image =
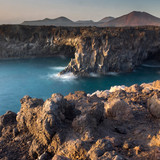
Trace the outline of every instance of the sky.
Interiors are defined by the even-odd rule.
[[[56,18],[60,16],[64,16],[74,21],[79,20],[91,20],[98,21],[103,18],[109,16],[118,17],[122,15],[130,13],[132,11],[144,11],[149,13],[158,17],[160,17],[160,0],[0,0],[0,24],[14,24],[21,23],[26,20],[37,20],[47,18],[52,18],[50,19]]]

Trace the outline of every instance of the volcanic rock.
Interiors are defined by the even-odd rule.
[[[110,102],[106,102],[104,107],[105,109],[105,114],[106,118],[109,117],[114,118],[116,120],[120,120],[118,121],[124,120],[128,120],[133,117],[131,108],[130,107],[125,101],[118,99],[112,99],[114,100],[110,100]]]
[[[104,160],[109,159],[113,160],[136,159],[151,159],[156,156],[155,152],[160,145],[159,118],[159,114],[158,110],[160,93],[159,90],[151,84],[135,85],[127,88],[129,91],[121,90],[117,90],[108,93],[106,99],[95,96],[87,96],[86,92],[79,91],[68,95],[64,97],[60,94],[54,94],[44,102],[42,99],[38,99],[27,96],[21,99],[21,108],[16,117],[16,114],[12,112],[8,112],[0,117],[0,134],[0,159],[10,159],[23,160],[27,159],[31,160],[36,159],[57,159],[98,160]],[[151,87],[150,92],[142,92],[142,90],[146,89]]]
[[[155,95],[149,99],[148,100],[148,109],[151,115],[154,117],[159,119],[160,117],[160,99],[156,96],[158,95]]]

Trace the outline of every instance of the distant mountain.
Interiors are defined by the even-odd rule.
[[[71,20],[65,17],[59,17],[55,19],[50,19],[46,18],[42,20],[30,21],[25,21],[21,24],[24,25],[32,25],[39,26],[43,25],[47,26],[51,25],[60,26],[70,26],[74,25],[74,22]]]
[[[53,25],[56,26],[98,26],[99,23],[95,22],[91,20],[81,20],[74,22],[71,20],[65,17],[59,17],[55,19],[50,19],[46,18],[42,20],[30,21],[25,21],[22,23],[21,24],[21,25],[25,25],[40,26],[44,25],[47,26]]]
[[[32,21],[25,21],[20,25],[44,26],[42,25],[49,26],[51,25],[56,26],[89,26],[106,27],[117,27],[134,26],[142,26],[151,25],[160,26],[160,18],[154,16],[148,13],[144,12],[143,12],[134,11],[130,13],[117,18],[111,17],[106,17],[97,22],[95,22],[91,20],[80,20],[75,22],[65,17],[59,17],[55,19],[50,19],[46,18],[42,20]]]
[[[154,16],[145,12],[142,12],[134,11],[128,14],[114,19],[106,23],[101,24],[100,26],[104,26],[102,27],[108,26],[117,27],[134,26],[142,26],[151,25],[160,26],[160,18]]]
[[[106,17],[102,19],[98,22],[103,23],[105,23],[110,21],[116,18],[112,17]]]
[[[80,21],[76,21],[75,24],[77,26],[97,26],[96,22],[95,22],[91,20],[78,20]]]
[[[90,20],[78,20],[80,21],[76,21],[76,23],[87,23],[85,24],[96,23],[94,21]]]

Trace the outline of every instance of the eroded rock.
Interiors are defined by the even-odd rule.
[[[148,84],[144,84],[140,86],[135,85],[130,88],[132,88],[128,93],[124,90],[116,90],[113,92],[109,92],[106,98],[98,97],[96,95],[92,96],[87,96],[85,92],[79,91],[64,97],[60,94],[54,94],[48,99],[44,103],[42,99],[32,98],[26,95],[21,101],[22,106],[20,112],[17,114],[9,112],[0,117],[0,128],[1,132],[0,141],[0,159],[8,158],[9,159],[51,159],[51,157],[64,159],[64,157],[70,159],[83,159],[104,160],[109,159],[113,160],[130,159],[150,159],[153,155],[153,149],[160,146],[159,139],[160,139],[159,126],[159,121],[152,118],[149,113],[156,118],[159,119],[159,101],[160,93],[158,89],[152,86],[152,83]],[[142,91],[149,88],[150,92]]]
[[[15,123],[16,123],[16,118],[17,114],[13,112],[9,111],[4,114],[5,115],[0,116],[0,126],[4,127],[3,126],[11,125]]]
[[[19,131],[28,131],[46,144],[51,140],[53,136],[57,131],[58,130],[65,119],[65,113],[68,117],[68,113],[67,108],[70,112],[71,117],[72,115],[71,109],[68,107],[70,106],[67,102],[63,97],[63,96],[59,94],[55,94],[49,99],[48,99],[44,102],[40,99],[36,99],[26,96],[21,100],[21,104],[22,106],[20,111],[17,116],[18,127]]]
[[[110,117],[116,120],[128,120],[133,117],[132,111],[130,107],[125,101],[118,99],[114,99],[110,100],[111,101],[105,103],[104,105],[105,111],[105,115],[106,119],[108,117]]]
[[[152,85],[154,86],[152,87],[159,88],[160,90],[160,80],[156,80],[158,81],[154,81]]]
[[[160,117],[160,99],[156,96],[158,95],[155,95],[149,99],[148,100],[148,104],[147,102],[149,112],[152,116],[159,119]]]
[[[71,160],[67,158],[62,156],[55,155],[52,159],[53,160]]]
[[[113,146],[111,142],[109,140],[103,139],[99,139],[91,148],[88,153],[89,156],[91,160],[98,160],[99,158],[99,157],[103,156],[104,153],[108,151],[112,151],[113,150]]]

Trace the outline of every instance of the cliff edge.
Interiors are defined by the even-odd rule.
[[[137,66],[142,64],[145,60],[150,59],[160,59],[160,27],[149,26],[143,27],[110,28],[82,27],[69,27],[37,26],[8,26],[2,25],[0,28],[0,58],[18,58],[50,56],[55,56],[62,55],[72,57],[72,58],[66,69],[59,74],[64,74],[68,72],[72,72],[76,75],[81,76],[88,76],[92,73],[102,74],[106,74],[109,72],[128,72],[133,70]]]

